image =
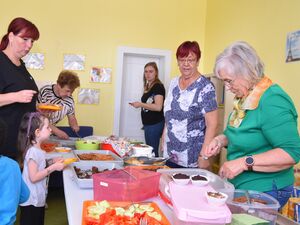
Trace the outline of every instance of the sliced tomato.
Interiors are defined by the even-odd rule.
[[[100,225],[100,220],[98,219],[93,218],[89,217],[86,217],[85,220],[86,225]]]

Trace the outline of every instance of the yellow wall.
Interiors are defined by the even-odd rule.
[[[81,87],[100,89],[100,104],[95,106],[87,105],[76,105],[76,113],[80,124],[95,126],[95,134],[102,135],[110,135],[113,129],[114,97],[115,81],[113,76],[112,84],[89,84],[89,71],[92,66],[99,66],[112,67],[114,73],[116,71],[117,47],[122,46],[149,48],[167,49],[173,52],[171,76],[178,74],[174,53],[179,44],[186,40],[197,40],[203,47],[206,15],[206,0],[125,0],[91,0],[87,1],[65,0],[55,0],[47,1],[31,0],[23,1],[14,0],[1,2],[0,25],[0,34],[4,34],[10,21],[15,17],[22,16],[34,22],[40,30],[41,36],[34,46],[31,52],[41,52],[45,54],[45,70],[30,70],[36,81],[55,81],[62,67],[64,53],[84,54],[86,58],[86,71],[78,72],[81,82]],[[77,92],[74,93],[75,101]]]
[[[100,89],[100,105],[76,105],[76,112],[80,125],[94,125],[96,134],[103,135],[108,135],[112,133],[113,125],[114,101],[115,82],[113,74],[112,83],[108,84],[101,84],[89,83],[89,71],[92,66],[99,66],[112,67],[114,73],[116,69],[117,46],[124,46],[165,49],[171,50],[173,54],[171,76],[177,76],[178,72],[174,54],[179,44],[186,40],[195,40],[200,43],[203,54],[199,70],[204,73],[212,73],[215,57],[229,44],[237,40],[245,40],[255,47],[266,65],[266,74],[279,84],[287,91],[294,101],[299,113],[300,111],[300,96],[297,89],[300,83],[300,62],[285,63],[285,55],[286,33],[300,29],[300,0],[294,0],[201,0],[125,0],[92,0],[86,1],[70,0],[58,1],[60,0],[44,1],[33,0],[21,1],[14,0],[1,3],[0,25],[0,34],[4,34],[10,21],[15,17],[22,16],[34,22],[38,27],[41,33],[41,38],[35,44],[31,52],[41,52],[45,54],[45,70],[30,70],[36,80],[48,80],[55,81],[58,74],[62,69],[63,53],[85,54],[86,58],[86,70],[79,73],[82,87]],[[75,100],[78,93],[74,93]]]
[[[300,30],[300,0],[209,0],[207,3],[207,14],[205,38],[205,46],[206,52],[205,71],[212,71],[216,55],[220,53],[223,49],[231,43],[237,40],[243,40],[249,42],[258,52],[265,64],[266,74],[277,83],[283,87],[292,98],[297,108],[298,114],[300,111],[300,96],[299,92],[300,78],[300,62],[285,63],[286,34],[289,32]]]

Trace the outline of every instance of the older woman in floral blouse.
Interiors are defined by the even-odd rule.
[[[197,42],[186,41],[178,47],[176,55],[181,76],[175,78],[171,81],[168,94],[164,104],[165,126],[163,137],[164,147],[163,145],[164,157],[171,157],[167,162],[167,166],[174,167],[200,167],[205,168],[209,166],[209,161],[200,154],[202,150],[213,138],[216,134],[217,126],[217,105],[215,91],[213,84],[198,71],[198,67],[201,55],[201,51]]]

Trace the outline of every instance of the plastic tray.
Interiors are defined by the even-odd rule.
[[[107,163],[100,165],[101,164],[95,165],[87,164],[84,162],[74,162],[71,167],[73,174],[73,178],[80,188],[84,189],[93,188],[93,181],[92,177],[88,179],[84,179],[78,178],[78,177],[74,168],[74,166],[80,169],[85,170],[91,169],[93,166],[97,167],[99,171],[102,171],[106,169],[111,170],[115,168],[118,169],[122,168],[120,165],[112,163]]]
[[[152,208],[153,207],[155,212],[159,213],[162,217],[162,219],[160,222],[161,225],[171,225],[170,223],[157,204],[153,202],[151,202],[146,204],[150,204]],[[87,225],[88,223],[86,222],[87,214],[87,210],[89,206],[96,205],[94,204],[98,201],[85,201],[83,202],[82,219],[82,225]],[[127,207],[133,203],[131,202],[110,202],[109,200],[109,204],[113,207]],[[93,224],[98,224],[98,221],[97,221]],[[101,221],[99,221],[99,224],[101,224]],[[142,203],[137,203],[140,204],[144,204]]]
[[[233,199],[234,186],[230,183],[228,181],[224,180],[215,174],[209,171],[202,169],[177,168],[179,169],[160,169],[156,171],[162,174],[160,180],[160,191],[163,196],[164,194],[164,197],[169,198],[167,193],[166,192],[168,188],[168,185],[172,180],[171,176],[175,173],[181,173],[189,175],[200,175],[207,176],[210,180],[209,184],[214,190],[225,193],[229,195],[229,199]]]
[[[71,147],[69,148],[75,149],[75,143],[77,139],[78,141],[78,138],[70,137],[68,137],[70,138],[66,140],[64,139],[59,139],[59,138],[55,136],[51,136],[49,140],[56,142],[60,145],[58,146],[67,147]]]
[[[73,152],[75,153],[76,157],[78,157],[79,161],[80,162],[84,162],[91,165],[91,164],[94,165],[105,164],[103,163],[117,164],[121,166],[123,165],[123,161],[120,157],[108,150],[83,150],[85,151],[79,150],[74,150]],[[115,159],[110,161],[106,160],[101,161],[87,160],[81,160],[81,159],[77,156],[81,154],[85,154],[88,153],[95,153],[103,155],[110,155]]]
[[[228,206],[232,212],[233,213],[247,213],[269,221],[272,223],[270,224],[275,224],[275,222],[277,218],[277,213],[280,206],[279,202],[276,199],[269,195],[261,192],[255,191],[250,191],[240,190],[236,189],[233,193],[230,194],[233,195],[233,199],[226,202]],[[235,199],[240,198],[244,198],[245,200],[248,196],[249,202],[236,202]]]

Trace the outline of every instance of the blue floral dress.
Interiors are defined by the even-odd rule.
[[[164,157],[172,157],[171,161],[183,167],[198,167],[198,158],[204,139],[206,127],[205,122],[205,113],[213,111],[217,109],[215,89],[212,83],[205,76],[201,76],[185,90],[181,90],[179,86],[179,77],[175,78],[171,81],[168,94],[164,104],[164,110],[166,129],[164,148]]]

